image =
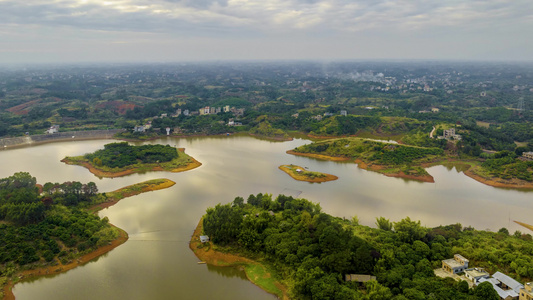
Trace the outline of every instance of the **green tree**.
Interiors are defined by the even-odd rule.
[[[456,283],[456,287],[458,291],[464,294],[467,294],[469,291],[469,286],[467,282],[463,280],[460,280]]]
[[[242,207],[244,204],[244,198],[242,197],[236,197],[233,202],[232,206],[235,207]]]
[[[102,160],[100,158],[96,157],[93,160],[93,165],[100,167],[102,166]]]
[[[222,205],[218,204],[213,208],[207,209],[207,213],[203,221],[203,229],[205,234],[207,234],[214,243],[218,243],[224,245],[235,241],[241,229],[243,218],[241,211],[235,208],[232,208],[230,204]]]
[[[380,218],[376,218],[376,224],[378,228],[387,231],[391,231],[393,227],[393,224],[387,219],[383,217],[378,217]]]
[[[420,221],[414,222],[416,221],[411,221],[410,217],[406,217],[406,218],[394,223],[394,229],[400,239],[404,242],[408,243],[412,243],[416,240],[422,239],[427,233],[427,229],[421,226]]]
[[[385,287],[381,285],[376,281],[372,280],[367,282],[366,281],[365,285],[367,293],[363,299],[368,300],[387,300],[391,299],[393,295],[389,288]]]
[[[509,232],[507,228],[503,227],[499,229],[498,232],[499,233],[506,234],[504,235],[509,235]]]
[[[480,300],[499,300],[500,298],[490,282],[483,282],[475,287],[473,294]]]

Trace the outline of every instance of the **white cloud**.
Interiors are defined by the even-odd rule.
[[[489,27],[488,19],[492,22],[531,22],[531,16],[526,11],[533,11],[533,4],[529,0],[508,2],[504,4],[500,1],[422,1],[389,1],[385,0],[367,1],[351,1],[331,0],[323,1],[273,0],[269,1],[250,0],[206,1],[122,0],[116,1],[76,0],[51,1],[41,0],[27,0],[23,2],[16,0],[5,0],[0,2],[0,22],[25,24],[32,23],[59,24],[77,26],[84,28],[100,29],[94,20],[100,20],[104,24],[112,24],[122,30],[139,30],[139,26],[134,26],[134,21],[142,22],[147,20],[145,31],[162,31],[161,25],[169,25],[168,30],[175,30],[183,22],[194,24],[206,24],[231,29],[239,29],[242,25],[258,31],[324,28],[337,32],[366,30],[370,28],[376,28],[396,31],[405,30],[423,30],[435,27],[445,27],[456,28],[462,26],[483,24]],[[76,16],[78,20],[68,20],[72,16]]]
[[[234,44],[256,52],[262,42],[272,48],[265,53],[275,53],[272,49],[282,47],[293,56],[295,52],[302,51],[319,55],[333,52],[322,43],[334,44],[345,49],[339,56],[359,55],[400,56],[409,56],[419,48],[420,53],[432,53],[444,58],[447,52],[440,48],[448,46],[469,48],[465,53],[479,53],[476,43],[485,44],[484,53],[491,53],[491,46],[501,56],[505,48],[533,46],[527,37],[533,36],[533,1],[527,0],[503,1],[499,0],[473,1],[444,0],[440,1],[414,0],[173,0],[0,0],[0,26],[9,29],[0,31],[0,40],[11,41],[10,49],[18,47],[23,51],[25,38],[30,45],[28,33],[38,27],[40,35],[36,40],[48,40],[68,44],[67,38],[75,36],[77,40],[104,43],[112,36],[121,41],[134,43],[140,48],[144,43],[134,38],[142,33],[145,43],[159,44],[163,41],[175,41],[183,49],[180,41],[187,40],[194,45],[195,39],[202,48],[210,39],[213,49],[222,44],[229,46]],[[384,52],[384,46],[393,49]],[[187,54],[195,53],[192,47]],[[291,44],[292,49],[287,49],[286,44]]]

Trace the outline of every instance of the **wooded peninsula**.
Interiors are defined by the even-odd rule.
[[[455,280],[450,276],[443,278],[436,275],[435,269],[439,269],[445,260],[458,254],[468,258],[471,266],[484,270],[489,274],[499,271],[526,283],[533,278],[533,253],[532,236],[516,231],[511,235],[505,227],[496,232],[482,231],[456,224],[427,228],[408,217],[394,223],[383,217],[376,217],[376,228],[360,225],[356,216],[349,220],[334,217],[321,211],[320,205],[306,200],[280,195],[274,200],[270,194],[249,195],[246,201],[241,197],[236,197],[233,202],[207,209],[190,242],[190,246],[199,259],[210,264],[222,266],[234,266],[244,269],[248,278],[266,291],[284,299],[450,299],[499,299],[498,295],[488,281],[471,288],[466,280]],[[200,235],[206,235],[210,240],[201,242]]]
[[[52,183],[48,182],[41,186],[37,185],[36,178],[25,172],[21,172],[9,177],[0,179],[0,288],[0,298],[14,299],[10,288],[19,281],[35,277],[65,272],[110,251],[126,241],[128,237],[127,233],[109,223],[108,217],[99,218],[96,212],[110,206],[127,197],[150,191],[167,188],[176,183],[167,179],[155,179],[136,184],[108,193],[98,193],[98,188],[94,182],[83,184],[79,182]]]

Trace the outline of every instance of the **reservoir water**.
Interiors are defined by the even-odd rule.
[[[66,156],[76,156],[102,148],[109,140],[99,140],[45,144],[39,146],[0,151],[0,178],[22,171],[30,172],[39,183],[73,181],[96,182],[100,192],[108,192],[124,186],[155,178],[169,178],[177,183],[173,187],[128,198],[111,207],[100,212],[101,217],[107,216],[111,223],[129,232],[130,240],[98,259],[65,273],[24,282],[15,286],[14,293],[17,299],[275,299],[249,282],[241,271],[231,268],[220,268],[197,264],[197,259],[188,247],[188,241],[200,218],[208,207],[230,202],[238,195],[246,199],[249,194],[263,193],[296,195],[320,203],[323,211],[336,216],[350,218],[357,215],[362,225],[374,226],[375,218],[382,216],[396,222],[408,216],[428,227],[457,223],[495,231],[502,227],[508,228],[510,232],[528,230],[515,224],[511,220],[533,223],[533,192],[494,188],[479,183],[453,168],[438,166],[427,169],[435,179],[435,183],[424,183],[388,177],[370,171],[360,170],[354,163],[324,161],[289,155],[284,152],[310,141],[299,139],[288,142],[270,142],[247,137],[165,138],[148,142],[166,144],[186,148],[186,152],[202,162],[202,167],[182,173],[151,172],[118,178],[99,179],[82,167],[63,164],[59,161]],[[311,170],[337,175],[339,180],[318,184],[296,181],[277,168],[283,164],[294,164],[307,167]]]

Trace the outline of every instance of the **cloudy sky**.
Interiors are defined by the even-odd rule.
[[[0,0],[0,63],[67,62],[157,62],[213,60],[284,59],[441,59],[464,60],[518,60],[533,61],[533,0],[306,0],[30,0]]]

